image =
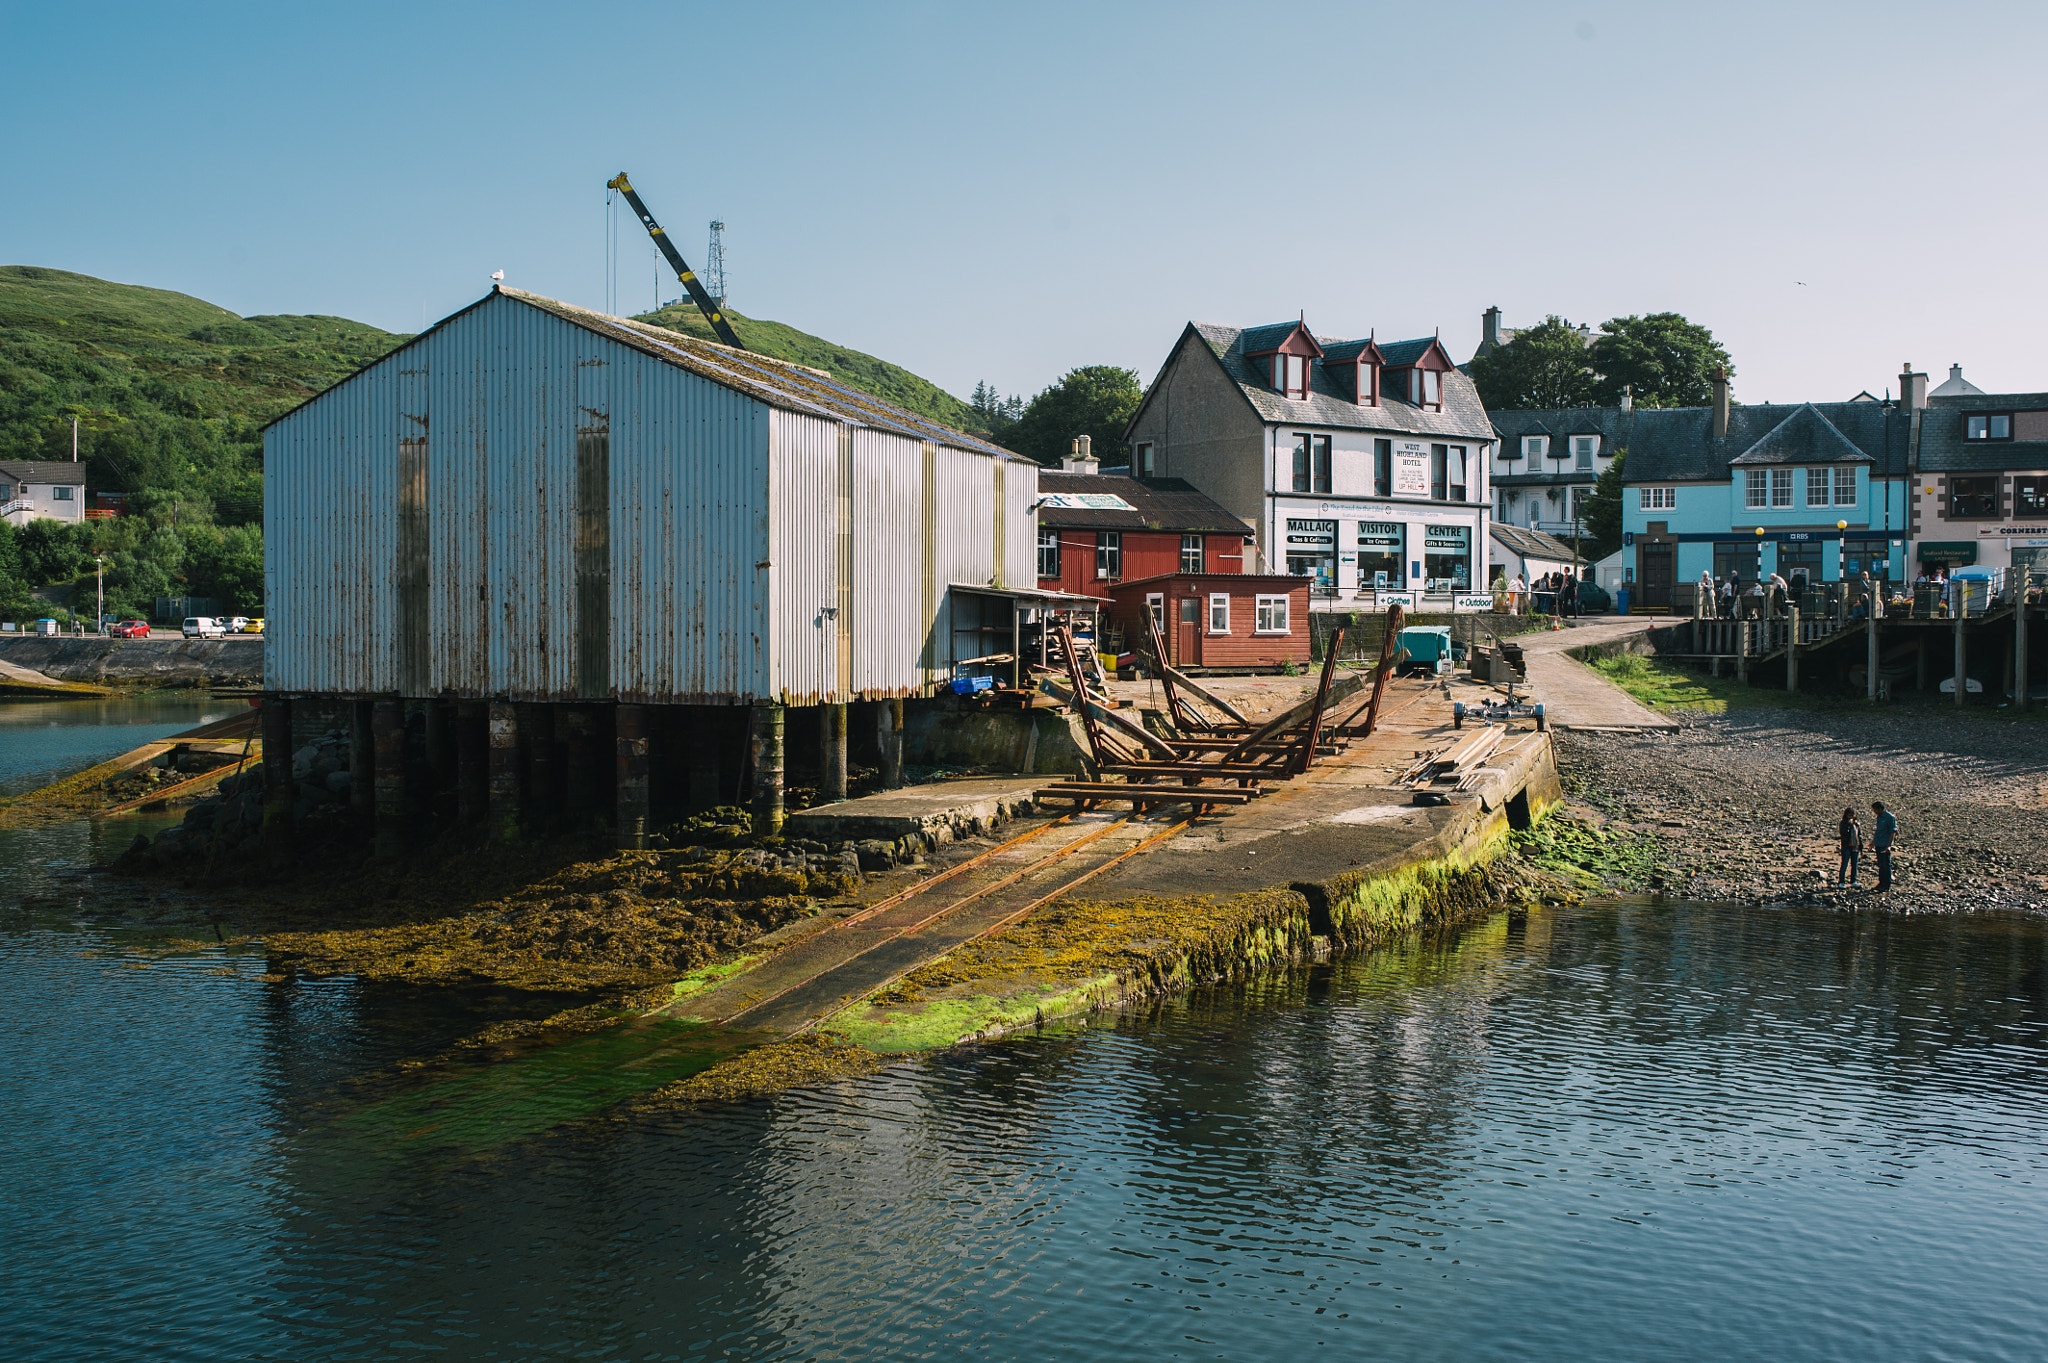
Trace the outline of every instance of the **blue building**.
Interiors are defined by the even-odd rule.
[[[1789,579],[1802,569],[1810,581],[1830,581],[1862,573],[1897,580],[1905,574],[1908,527],[1908,460],[1914,413],[1867,397],[1845,402],[1731,406],[1725,381],[1718,381],[1712,407],[1672,409],[1624,408],[1490,413],[1505,446],[1528,430],[1597,429],[1602,449],[1623,460],[1623,584],[1631,589],[1632,607],[1690,610],[1693,585],[1706,570],[1721,580],[1733,572],[1745,581],[1776,571]]]

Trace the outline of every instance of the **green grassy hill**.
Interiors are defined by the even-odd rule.
[[[969,405],[913,373],[876,357],[826,341],[779,322],[750,319],[727,308],[726,316],[744,345],[751,351],[829,372],[837,381],[961,430],[977,431],[982,428]],[[710,341],[719,340],[694,304],[685,299],[635,319]]]

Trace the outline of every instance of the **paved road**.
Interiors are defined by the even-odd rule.
[[[1514,641],[1524,649],[1530,692],[1545,705],[1546,718],[1553,727],[1565,729],[1677,729],[1677,724],[1644,706],[1589,667],[1568,656],[1566,650],[1622,639],[1654,629],[1660,620],[1604,617],[1580,622],[1575,628],[1517,636]]]

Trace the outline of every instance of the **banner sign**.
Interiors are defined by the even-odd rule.
[[[1392,493],[1397,496],[1428,498],[1431,492],[1430,452],[1426,443],[1413,441],[1397,441],[1392,448]]]
[[[1375,605],[1381,609],[1398,604],[1411,611],[1416,607],[1416,594],[1411,591],[1386,591],[1384,592],[1375,592]]]

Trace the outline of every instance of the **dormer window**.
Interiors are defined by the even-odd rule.
[[[1548,445],[1548,436],[1524,436],[1522,440],[1522,454],[1531,461],[1540,460],[1546,456]]]
[[[1441,375],[1435,370],[1415,368],[1409,371],[1409,401],[1415,406],[1428,410],[1441,410]]]
[[[1308,371],[1309,357],[1301,355],[1273,354],[1272,358],[1272,382],[1274,390],[1290,398],[1305,399],[1308,391]]]
[[[2003,441],[2012,439],[2012,418],[2010,414],[1999,414],[1986,413],[1966,416],[1966,439]]]
[[[1361,361],[1357,368],[1356,390],[1357,394],[1357,405],[1375,407],[1379,405],[1379,366],[1367,361]]]

